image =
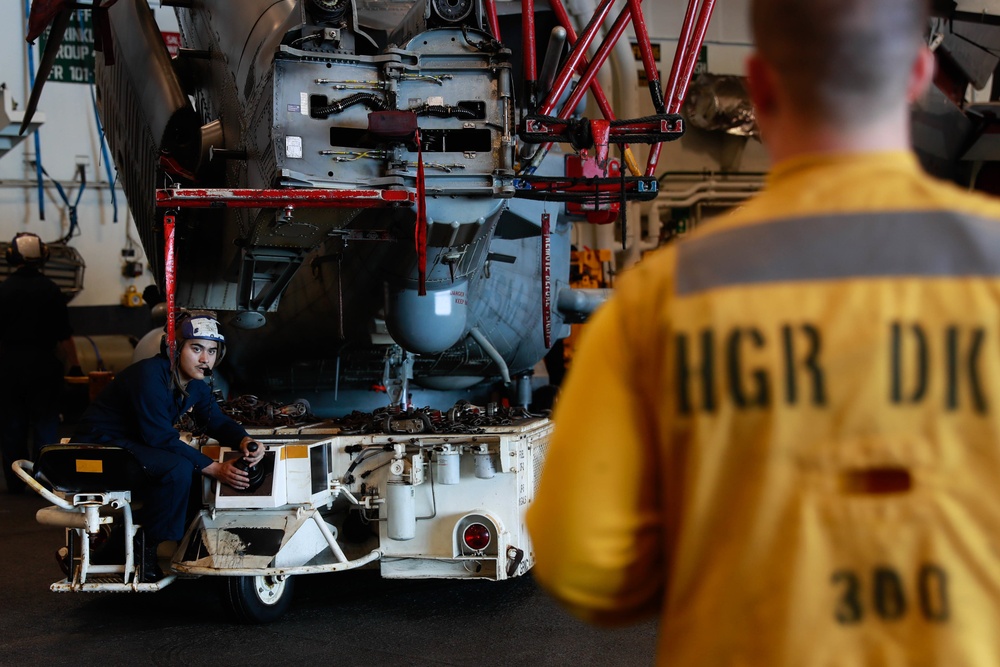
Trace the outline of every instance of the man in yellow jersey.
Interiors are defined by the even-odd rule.
[[[930,84],[934,60],[925,45],[926,7],[918,0],[752,0],[752,22],[758,51],[747,60],[749,87],[774,167],[764,192],[742,208],[646,258],[620,281],[617,291],[589,322],[555,410],[556,428],[528,523],[534,539],[536,579],[578,616],[598,624],[617,624],[659,613],[659,662],[677,666],[1000,665],[1000,221],[1000,203],[925,176],[909,147],[909,106]]]

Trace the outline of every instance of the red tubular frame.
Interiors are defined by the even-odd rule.
[[[502,41],[499,28],[499,24],[495,1],[496,0],[484,0],[484,6],[488,23],[491,31],[494,37],[497,41]]]
[[[569,56],[561,71],[557,76],[552,89],[548,94],[538,112],[541,115],[551,115],[559,99],[565,91],[574,73],[578,69],[585,58],[586,52],[598,34],[601,25],[610,11],[614,0],[603,0],[584,32],[573,46]]]
[[[522,0],[521,4],[522,10],[522,59],[524,84],[528,107],[533,109],[537,101],[537,75],[535,23],[534,19],[535,7],[534,0]]]
[[[630,8],[626,6],[619,15],[607,37],[601,44],[593,59],[582,74],[579,82],[558,114],[558,118],[567,119],[586,93],[591,83],[595,81],[598,70],[603,66],[618,40],[624,32],[631,16]],[[614,120],[613,116],[605,120]]]
[[[568,14],[561,0],[550,0],[550,5],[560,24],[567,32],[567,40],[571,47],[577,42],[577,35]],[[591,91],[594,95],[598,106],[606,120],[615,120],[615,115],[601,84],[596,79],[590,84]],[[582,67],[588,67],[587,59],[583,58],[580,63]],[[534,16],[530,19],[534,22]]]
[[[679,113],[697,61],[714,7],[716,0],[703,0],[696,19],[696,8],[700,0],[689,0],[687,9],[665,93],[666,113]],[[649,154],[645,175],[650,176],[654,175],[658,162],[662,144],[658,143],[652,146]]]
[[[577,36],[561,0],[550,0],[550,5],[558,20],[567,31],[567,37],[572,47],[570,54],[537,112],[537,116],[551,116],[575,73],[580,73],[580,82],[558,113],[558,118],[567,119],[589,89],[593,92],[599,107],[606,120],[615,120],[615,116],[596,77],[597,72],[605,63],[631,20],[654,105],[658,114],[674,115],[679,112],[701,50],[716,0],[689,0],[670,73],[665,90],[660,89],[659,73],[647,27],[641,8],[641,0],[629,0],[595,54],[592,62],[588,62],[585,54],[595,40],[611,9],[614,0],[602,0],[581,36]],[[534,5],[534,0],[522,0],[525,43],[534,38],[534,15],[524,9]],[[651,148],[644,175],[651,176],[655,173],[661,149],[661,143],[654,143]],[[535,64],[534,49],[526,56],[525,73],[533,72]],[[539,157],[548,151],[549,143],[540,149],[527,172],[532,173]]]
[[[698,0],[689,0],[681,31],[678,37],[678,43],[664,92],[669,110],[676,95],[681,69],[686,52],[686,46],[690,41],[696,16],[696,11],[698,4]]]
[[[693,19],[694,7],[700,0],[689,0],[689,5],[681,35],[683,42],[679,41],[671,71],[666,93],[667,113],[678,113],[682,105],[687,88],[690,82],[697,59],[700,53],[715,4],[715,0],[703,0],[696,24]]]
[[[659,74],[644,17],[640,6],[641,0],[628,0],[628,7],[631,11],[634,30],[647,78],[651,85],[659,83]],[[663,110],[658,108],[657,112],[662,114]],[[617,42],[617,37],[613,40]]]

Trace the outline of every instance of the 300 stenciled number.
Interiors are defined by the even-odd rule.
[[[909,613],[919,613],[927,622],[942,623],[949,621],[948,576],[943,568],[933,564],[924,564],[917,572],[912,588],[909,592],[898,570],[888,566],[877,566],[872,569],[870,580],[866,580],[856,569],[843,569],[833,572],[830,582],[839,590],[834,616],[838,623],[845,624],[859,623],[872,613],[878,618],[885,621],[901,620]]]

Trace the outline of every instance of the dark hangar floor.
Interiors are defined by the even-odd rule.
[[[373,571],[307,576],[298,581],[291,610],[282,620],[262,627],[231,624],[214,582],[207,578],[180,581],[156,594],[56,594],[47,589],[60,575],[53,554],[62,543],[61,529],[38,525],[33,514],[47,503],[33,494],[7,495],[0,477],[0,564],[5,592],[0,607],[0,665],[24,667],[46,664],[98,665],[104,667],[123,665],[210,665],[214,667],[267,665],[400,666],[448,665],[480,667],[522,665],[582,666],[653,665],[656,629],[653,620],[632,628],[610,631],[590,628],[570,617],[541,592],[530,577],[504,582],[433,581],[429,580],[387,581]]]

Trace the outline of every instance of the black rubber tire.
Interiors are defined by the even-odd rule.
[[[270,576],[239,576],[226,578],[223,590],[224,601],[230,609],[238,622],[248,624],[259,624],[272,622],[283,616],[290,606],[294,587],[294,577],[279,578]]]

